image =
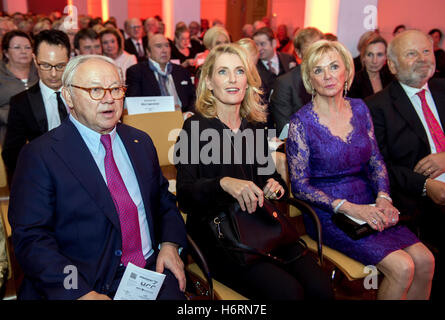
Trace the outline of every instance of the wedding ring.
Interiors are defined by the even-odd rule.
[[[377,220],[373,218],[372,221],[373,224],[377,225]]]

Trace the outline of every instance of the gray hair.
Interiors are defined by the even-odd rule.
[[[99,55],[80,55],[71,59],[68,63],[62,76],[62,87],[69,87],[71,84],[77,69],[80,65],[88,61],[93,59],[98,60],[102,60],[114,66],[118,72],[120,81],[123,82],[122,74],[119,69],[111,58],[105,56]]]

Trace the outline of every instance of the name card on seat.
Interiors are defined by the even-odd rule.
[[[128,111],[128,115],[142,114],[146,113],[167,112],[171,112],[175,111],[174,96],[146,96],[144,97],[127,97],[125,100],[126,107]]]

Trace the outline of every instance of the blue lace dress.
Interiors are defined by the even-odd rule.
[[[353,128],[345,141],[341,138],[332,134],[330,130],[319,122],[318,115],[314,112],[312,103],[307,104],[291,117],[289,132],[286,149],[292,190],[294,197],[304,200],[311,204],[318,215],[322,224],[323,236],[323,242],[330,247],[335,249],[366,265],[375,265],[391,252],[407,247],[419,241],[416,236],[404,226],[398,225],[358,240],[353,240],[335,225],[331,219],[333,213],[332,202],[337,199],[344,199],[357,204],[368,204],[375,203],[376,196],[379,191],[389,192],[389,185],[386,168],[376,142],[371,118],[367,107],[361,99],[348,99],[352,110],[352,117],[350,121]],[[304,216],[304,222],[308,233],[311,237],[315,237],[315,227],[312,221],[308,216]]]

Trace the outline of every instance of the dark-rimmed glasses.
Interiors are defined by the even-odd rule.
[[[87,88],[71,84],[70,86],[76,88],[83,90],[88,92],[92,100],[102,100],[104,97],[107,91],[109,92],[112,98],[116,100],[120,100],[124,98],[126,90],[126,87],[123,86],[110,88],[96,87]]]
[[[54,67],[56,71],[61,72],[65,70],[66,65],[65,63],[61,63],[56,65],[52,65],[48,63],[41,63],[37,62],[37,64],[42,71],[51,71]]]

